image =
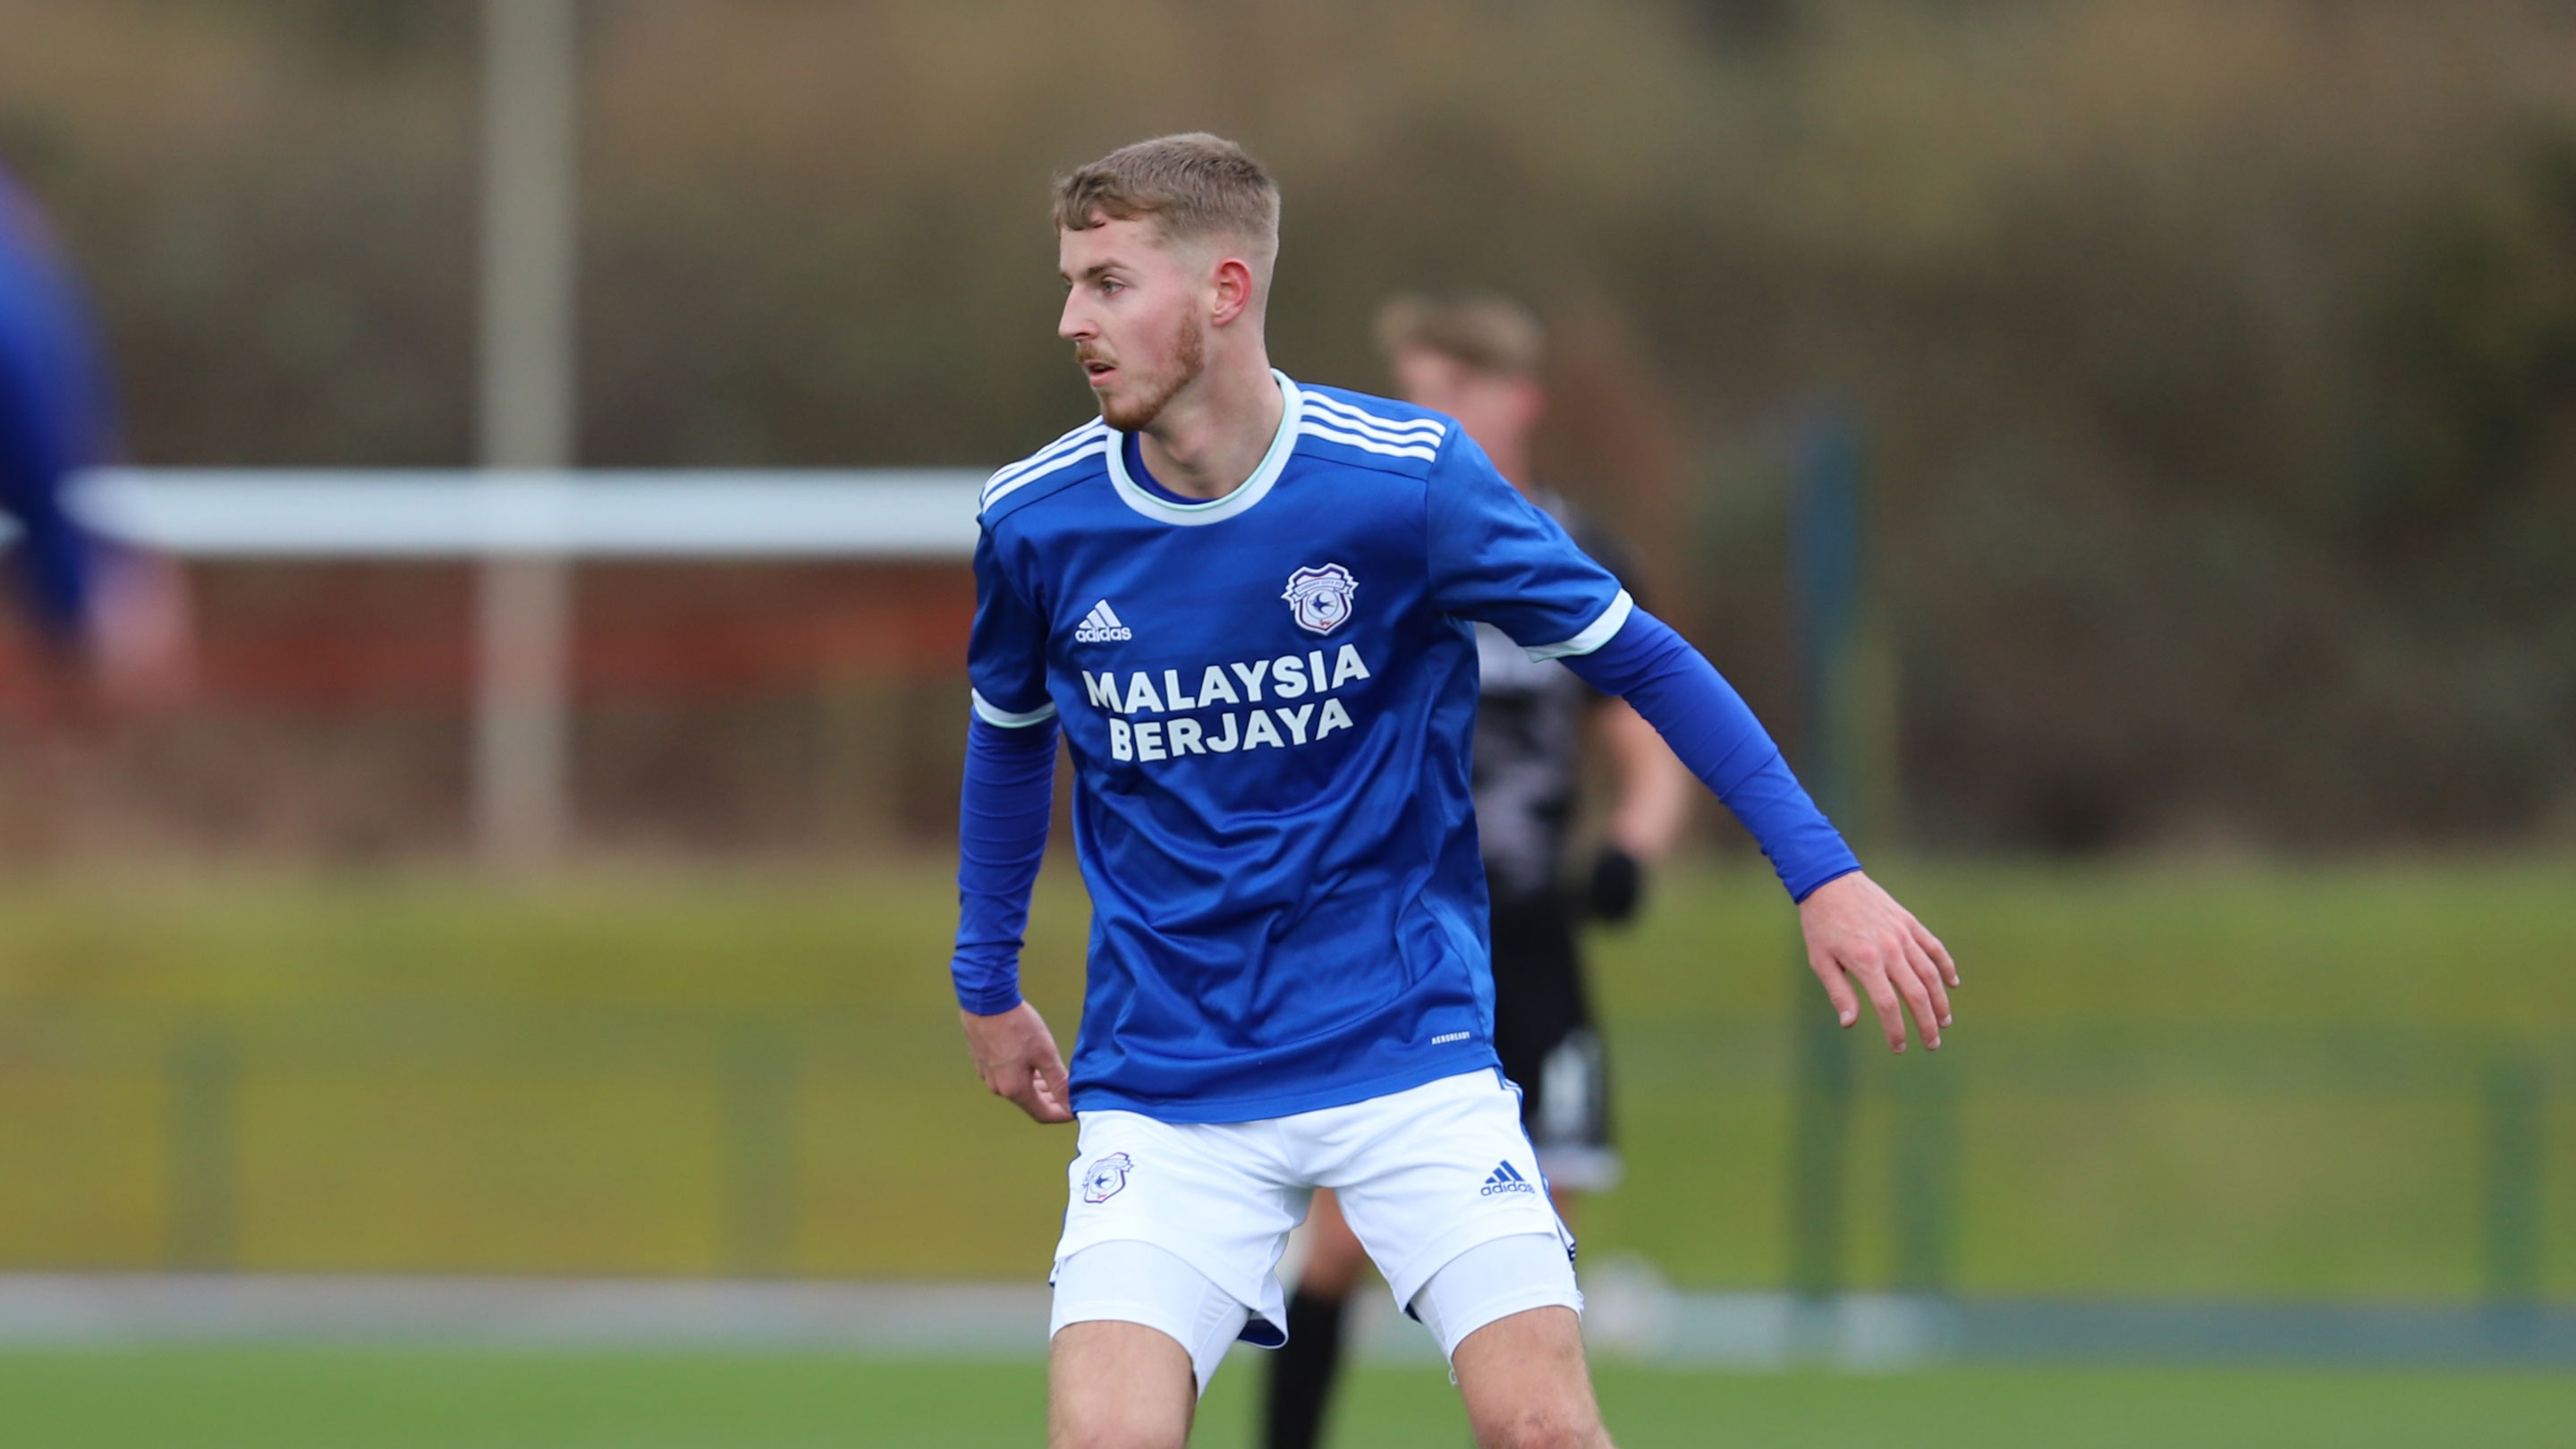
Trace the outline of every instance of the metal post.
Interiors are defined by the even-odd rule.
[[[1940,1296],[1950,1291],[1957,1180],[1957,1062],[1928,1055],[1908,1062],[1894,1105],[1891,1179],[1894,1247],[1893,1288],[1902,1293]]]
[[[573,313],[577,32],[574,0],[486,0],[480,368],[480,461],[488,469],[552,472],[572,465],[575,415]],[[478,604],[479,687],[474,768],[477,834],[486,859],[504,866],[540,866],[560,856],[567,834],[566,767],[570,576],[561,553],[534,547],[490,553],[483,566]]]
[[[1790,1152],[1789,1285],[1799,1296],[1820,1301],[1832,1297],[1842,1287],[1845,1158],[1851,1117],[1852,1065],[1830,1010],[1808,1000],[1816,986],[1802,959],[1796,968],[1799,977]]]
[[[1848,827],[1853,781],[1848,748],[1852,666],[1857,632],[1860,555],[1860,453],[1858,433],[1848,420],[1827,411],[1810,426],[1799,456],[1792,542],[1796,593],[1795,626],[1806,744],[1799,766],[1820,806]],[[1804,1299],[1824,1300],[1843,1288],[1845,1174],[1854,1085],[1849,1048],[1814,982],[1802,941],[1794,954],[1791,1155],[1789,1193],[1789,1286]]]
[[[779,1276],[793,1271],[795,1257],[797,1172],[795,1102],[798,1074],[791,1041],[779,1031],[752,1029],[740,1033],[725,1062],[725,1262],[728,1272],[742,1277]]]
[[[168,1061],[166,1259],[172,1268],[207,1272],[234,1266],[237,1234],[236,1125],[239,1070],[238,1054],[229,1036],[209,1029],[185,1036],[174,1045]]]
[[[2483,1293],[2490,1307],[2509,1310],[2536,1306],[2540,1295],[2542,1247],[2542,1182],[2544,1162],[2543,1078],[2535,1063],[2507,1058],[2490,1066],[2486,1087],[2486,1189],[2484,1209]]]

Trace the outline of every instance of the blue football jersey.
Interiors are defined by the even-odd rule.
[[[1495,1064],[1486,893],[1469,793],[1469,752],[1478,700],[1476,621],[1491,623],[1540,659],[1588,653],[1615,635],[1633,607],[1615,579],[1504,479],[1453,420],[1409,405],[1281,377],[1283,421],[1266,455],[1246,483],[1217,501],[1182,501],[1146,477],[1136,439],[1095,421],[993,477],[983,493],[970,673],[976,714],[1006,728],[1060,718],[1075,769],[1076,847],[1093,906],[1086,1000],[1070,1074],[1077,1108],[1134,1110],[1173,1123],[1253,1120],[1349,1103]]]

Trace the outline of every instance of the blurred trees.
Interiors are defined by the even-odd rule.
[[[1236,134],[1280,173],[1288,199],[1273,351],[1294,375],[1379,386],[1364,323],[1392,288],[1503,287],[1551,315],[1562,342],[1553,473],[1645,538],[1670,607],[1773,714],[1783,709],[1780,433],[1812,398],[1837,397],[1869,426],[1880,604],[1897,636],[1909,820],[1926,841],[2061,847],[2240,840],[2305,846],[2576,833],[2576,85],[2576,10],[2548,0],[1599,0],[830,4],[814,0],[594,0],[585,161],[584,450],[598,464],[995,463],[1056,434],[1086,406],[1051,330],[1057,292],[1043,206],[1048,176],[1141,134],[1199,126]],[[474,58],[470,7],[452,3],[252,4],[226,0],[0,0],[0,152],[57,208],[112,323],[142,457],[158,462],[455,463],[467,456]]]

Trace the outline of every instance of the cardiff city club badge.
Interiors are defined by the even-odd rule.
[[[1096,1160],[1085,1173],[1082,1184],[1083,1199],[1087,1203],[1100,1204],[1124,1189],[1133,1162],[1127,1153],[1116,1152]]]
[[[1319,568],[1300,568],[1291,574],[1282,597],[1288,602],[1298,625],[1311,632],[1326,635],[1350,619],[1357,579],[1341,564],[1329,563]]]

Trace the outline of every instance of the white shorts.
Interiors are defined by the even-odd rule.
[[[1275,1268],[1316,1187],[1334,1188],[1345,1218],[1407,1311],[1435,1272],[1478,1245],[1518,1235],[1548,1234],[1570,1262],[1575,1244],[1553,1209],[1533,1150],[1520,1122],[1518,1093],[1490,1069],[1343,1106],[1242,1124],[1171,1124],[1126,1111],[1081,1112],[1079,1151],[1069,1170],[1069,1204],[1051,1283],[1076,1252],[1107,1242],[1150,1242],[1179,1258],[1248,1311],[1240,1337],[1266,1347],[1285,1342],[1285,1301]],[[1558,1282],[1528,1286],[1541,1301],[1581,1309],[1569,1266]],[[1196,1323],[1197,1305],[1175,1302],[1157,1315],[1171,1322]],[[1161,1324],[1148,1316],[1084,1308],[1081,1316]],[[1060,1303],[1056,1326],[1073,1320]]]
[[[1248,1320],[1248,1308],[1177,1256],[1156,1245],[1139,1241],[1111,1241],[1094,1245],[1069,1256],[1056,1270],[1050,1337],[1074,1323],[1106,1320],[1141,1324],[1159,1331],[1179,1343],[1191,1359],[1199,1393],[1203,1394],[1228,1348],[1238,1339]]]
[[[1172,1252],[1148,1242],[1122,1240],[1099,1243],[1070,1254],[1057,1270],[1050,1336],[1072,1324],[1104,1320],[1137,1323],[1157,1330],[1179,1343],[1191,1361],[1198,1392],[1203,1396],[1227,1351],[1248,1324],[1248,1308]],[[1412,1301],[1411,1311],[1434,1336],[1444,1358],[1453,1358],[1459,1343],[1478,1329],[1513,1314],[1548,1306],[1583,1307],[1559,1234],[1525,1233],[1478,1243],[1435,1271]]]

